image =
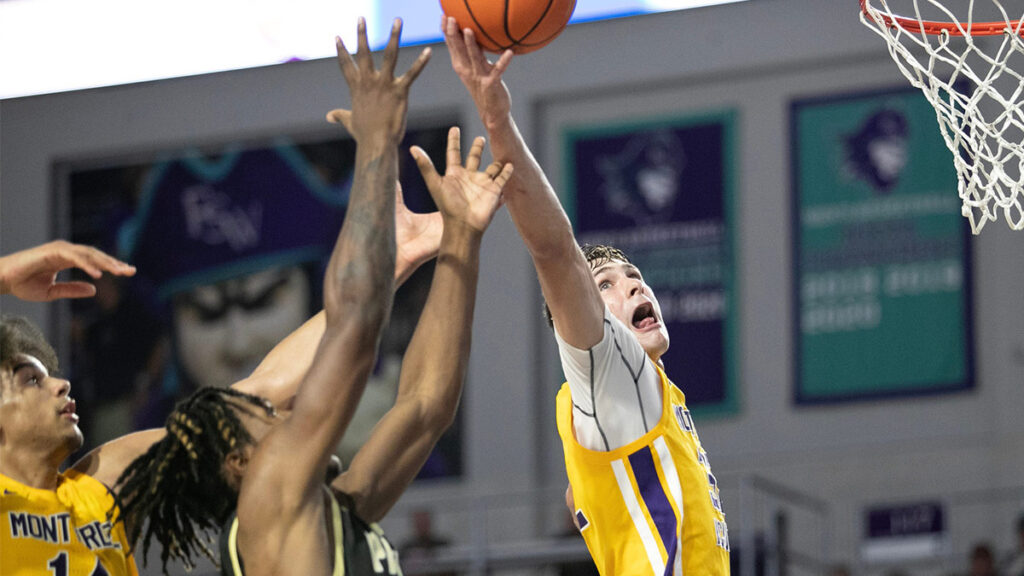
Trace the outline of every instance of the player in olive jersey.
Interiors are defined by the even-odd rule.
[[[70,382],[58,376],[56,353],[36,327],[22,317],[4,316],[0,318],[0,552],[0,575],[9,576],[28,574],[117,576],[136,573],[122,523],[110,523],[109,514],[115,505],[109,489],[127,465],[165,435],[164,428],[133,433],[107,443],[93,451],[68,470],[59,473],[59,465],[82,444]],[[95,293],[95,286],[85,281],[57,281],[58,272],[76,266],[96,278],[103,272],[131,277],[136,269],[92,247],[57,240],[0,258],[0,294],[11,294],[23,300],[41,302],[57,299],[90,297]],[[310,364],[325,326],[322,311],[276,346],[251,375],[231,388],[264,397],[286,408]],[[417,267],[437,253],[442,225],[440,214],[414,214],[405,208],[398,193],[395,221],[399,245],[394,277],[396,286],[408,278]]]
[[[61,474],[59,465],[82,444],[71,384],[57,374],[57,354],[36,327],[23,318],[0,316],[0,575],[11,576],[46,574],[53,576],[77,575],[137,575],[123,524],[109,521],[115,503],[109,491],[128,464],[166,435],[163,428],[129,434],[98,447]],[[95,295],[95,286],[83,281],[57,281],[60,271],[78,267],[94,278],[105,272],[122,276],[132,276],[136,269],[94,248],[58,240],[0,257],[0,295],[9,294],[26,301],[45,302],[60,298],[80,298]],[[250,376],[231,388],[264,398],[286,410],[310,364],[325,327],[322,311],[278,344]],[[441,237],[442,220],[440,214],[415,214],[406,209],[397,191],[395,219],[397,250],[394,275],[396,285],[407,279],[418,266],[436,255]]]
[[[392,189],[397,169],[397,147],[404,131],[409,86],[425,64],[430,50],[424,50],[406,74],[393,78],[401,24],[397,20],[379,70],[374,69],[362,18],[359,25],[359,48],[354,61],[338,39],[338,60],[352,96],[352,111],[334,110],[328,117],[344,124],[357,142],[355,172],[348,212],[324,279],[325,330],[312,365],[290,406],[292,415],[283,419],[265,399],[206,388],[177,407],[168,420],[168,436],[128,468],[118,485],[129,529],[147,526],[144,543],[153,535],[174,555],[187,561],[194,552],[206,552],[203,532],[227,521],[221,564],[225,574],[264,575],[401,574],[396,553],[373,522],[385,514],[416,475],[438,438],[454,419],[467,364],[481,237],[500,204],[502,186],[511,175],[511,167],[494,164],[479,172],[484,139],[476,139],[463,167],[457,128],[449,133],[446,175],[438,176],[422,149],[413,152],[445,223],[430,292],[403,361],[397,399],[343,474],[325,485],[329,459],[352,415],[375,361],[379,334],[391,307],[391,269],[394,256]]]
[[[576,243],[569,221],[545,175],[527,147],[511,116],[510,96],[501,78],[513,56],[508,50],[493,64],[484,57],[470,30],[460,31],[449,17],[442,24],[454,68],[472,96],[487,131],[496,160],[514,163],[517,168],[504,193],[510,214],[532,258],[548,306],[567,382],[558,396],[557,412],[576,518],[595,563],[604,576],[683,574],[688,576],[729,574],[728,537],[716,482],[686,408],[684,395],[665,376],[660,360],[670,344],[658,302],[638,271],[620,251],[604,247],[588,250],[586,257]]]
[[[109,521],[114,502],[109,489],[129,463],[165,435],[164,428],[130,434],[107,443],[93,451],[68,470],[59,473],[60,464],[82,444],[70,382],[58,376],[56,353],[37,328],[22,317],[0,316],[0,552],[0,575],[11,576],[26,574],[113,576],[137,574],[122,524]],[[9,294],[27,301],[45,302],[60,298],[90,297],[96,288],[85,281],[57,281],[58,273],[67,268],[80,268],[94,278],[104,273],[131,277],[136,269],[92,247],[59,240],[0,257],[0,294]],[[286,408],[309,365],[325,327],[322,311],[277,345],[250,376],[232,387],[267,399]],[[414,214],[405,208],[399,192],[395,217],[398,248],[394,283],[400,284],[421,264],[437,253],[442,225],[440,214]]]

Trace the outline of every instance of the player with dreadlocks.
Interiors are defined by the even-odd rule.
[[[114,576],[137,574],[123,526],[108,519],[114,504],[110,491],[129,463],[166,435],[164,427],[126,435],[96,448],[62,473],[59,467],[83,442],[69,382],[58,374],[57,355],[40,330],[24,318],[5,316],[0,317],[0,551],[0,574],[107,574]],[[58,281],[60,271],[77,267],[95,279],[104,273],[122,276],[133,276],[135,268],[94,248],[58,240],[0,257],[0,295],[9,294],[26,301],[45,302],[60,298],[78,298],[94,296],[96,287],[86,281]],[[284,409],[289,407],[299,384],[307,372],[325,328],[325,315],[322,311],[278,344],[249,377],[233,385],[230,390],[211,393],[245,403],[244,398],[258,397]],[[396,286],[409,277],[416,268],[437,254],[441,237],[442,219],[440,214],[414,214],[402,203],[400,190],[396,189],[394,218],[397,249],[394,272]],[[245,435],[234,441],[245,442]]]
[[[175,407],[166,424],[167,435],[129,465],[122,476],[125,480],[116,486],[119,499],[130,502],[123,510],[128,520],[130,542],[137,542],[143,527],[143,519],[147,519],[143,550],[143,558],[148,551],[151,537],[156,536],[164,545],[160,557],[165,566],[171,557],[182,559],[190,569],[194,567],[192,557],[202,554],[217,560],[200,533],[218,527],[234,510],[238,486],[230,486],[223,475],[210,472],[211,463],[223,462],[224,456],[237,447],[252,445],[253,438],[239,416],[239,412],[252,411],[254,416],[275,417],[276,411],[268,400],[234,389],[203,387]]]
[[[62,473],[60,464],[83,443],[70,382],[60,376],[56,353],[38,328],[25,318],[4,315],[0,319],[0,551],[0,574],[108,574],[112,576],[137,574],[123,526],[109,521],[114,501],[109,491],[126,466],[166,434],[164,428],[139,432],[115,439],[97,448]],[[9,294],[26,301],[45,302],[61,298],[81,298],[95,295],[96,287],[85,281],[58,281],[58,274],[66,268],[80,268],[95,279],[104,273],[122,276],[133,276],[135,268],[92,247],[58,240],[0,257],[0,295]],[[325,325],[322,311],[277,345],[249,377],[235,384],[224,397],[259,397],[287,408],[312,359]],[[395,268],[396,285],[408,278],[417,267],[438,253],[442,223],[440,214],[414,214],[406,209],[397,190],[395,221],[398,250]]]
[[[114,503],[109,490],[128,464],[166,434],[164,428],[134,433],[111,441],[89,453],[70,468],[60,473],[60,464],[83,443],[70,382],[60,377],[56,353],[38,328],[22,317],[0,316],[0,550],[0,574],[55,573],[137,574],[123,526],[109,522],[109,515]],[[9,294],[26,301],[45,302],[61,298],[81,298],[95,295],[96,286],[84,281],[58,281],[58,273],[67,268],[80,268],[94,278],[104,273],[131,277],[136,269],[92,247],[58,240],[0,257],[0,295]],[[235,384],[224,396],[259,396],[287,408],[310,363],[325,326],[322,311],[276,346],[249,377]],[[396,195],[396,234],[399,246],[395,270],[396,286],[408,278],[417,267],[437,254],[442,224],[440,214],[416,214],[406,210],[399,191]]]
[[[144,550],[154,536],[163,545],[165,565],[170,556],[191,564],[196,554],[212,555],[206,535],[223,522],[221,568],[226,575],[400,574],[397,555],[376,524],[414,478],[436,442],[454,418],[467,366],[481,239],[501,201],[501,188],[511,175],[511,165],[493,164],[479,171],[484,139],[476,139],[463,166],[457,128],[449,132],[446,175],[439,176],[422,149],[412,151],[445,223],[430,293],[403,361],[397,399],[346,471],[325,486],[330,458],[353,413],[375,360],[379,335],[391,306],[390,263],[393,257],[391,188],[397,168],[397,146],[404,132],[409,86],[426,63],[430,49],[424,50],[406,74],[393,78],[401,23],[396,21],[379,70],[375,69],[366,38],[365,22],[360,18],[358,51],[354,62],[339,38],[338,59],[352,96],[352,110],[333,110],[328,118],[345,125],[357,142],[356,169],[348,213],[325,276],[325,331],[311,369],[299,387],[289,415],[278,414],[273,405],[258,397],[218,391],[201,391],[176,408],[167,422],[168,435],[129,467],[117,485],[132,538],[142,537]]]

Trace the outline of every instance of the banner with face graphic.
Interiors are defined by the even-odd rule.
[[[735,114],[729,111],[684,118],[662,118],[626,124],[569,128],[562,135],[568,164],[564,203],[580,244],[606,244],[621,249],[637,267],[659,301],[670,339],[670,350],[662,357],[668,376],[685,392],[688,404],[696,414],[731,413],[737,409],[736,384],[738,370],[734,246],[734,176]]]
[[[126,160],[64,166],[72,240],[102,247],[137,266],[139,275],[127,282],[101,278],[97,298],[73,303],[71,366],[82,401],[87,440],[93,445],[136,429],[161,425],[174,402],[201,386],[225,387],[248,376],[276,344],[321,308],[324,268],[344,218],[353,177],[355,144],[350,138],[295,139],[278,137],[252,142],[168,151]],[[429,289],[432,266],[427,264],[397,292],[391,321],[382,338],[378,365],[337,453],[348,462],[395,399],[399,367]],[[424,468],[423,476],[458,476],[461,472],[460,417]],[[400,154],[400,177],[407,206],[418,213],[436,210],[410,155]],[[448,124],[408,130],[403,148],[417,144],[438,162],[443,160]]]
[[[794,101],[791,106],[793,207],[795,396],[797,403],[816,403],[961,390],[973,386],[972,329],[970,309],[971,270],[968,226],[960,213],[955,169],[935,121],[935,111],[917,90],[906,89]]]

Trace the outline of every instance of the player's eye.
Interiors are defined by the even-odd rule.
[[[602,281],[597,285],[599,286],[599,290],[604,290],[611,287],[611,283],[608,281]]]

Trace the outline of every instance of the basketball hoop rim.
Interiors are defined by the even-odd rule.
[[[989,22],[974,22],[970,24],[921,20],[884,12],[875,8],[870,5],[870,0],[860,0],[861,10],[864,15],[877,22],[879,18],[889,27],[898,26],[912,33],[922,33],[932,35],[939,35],[946,33],[951,36],[987,36],[1002,35],[1009,29],[1017,30],[1017,35],[1024,35],[1024,30],[1020,25],[1020,20]]]

